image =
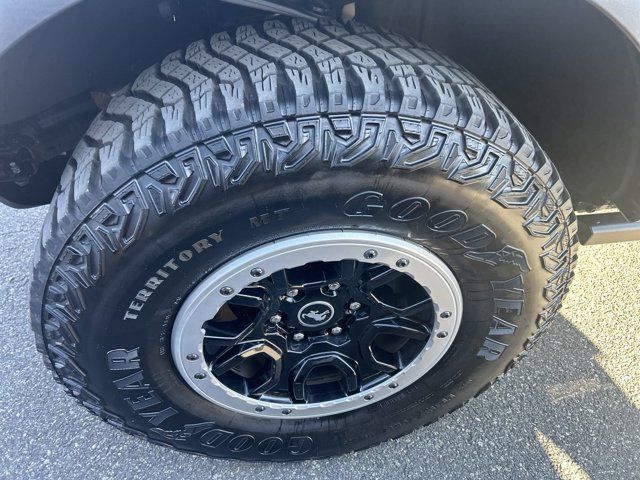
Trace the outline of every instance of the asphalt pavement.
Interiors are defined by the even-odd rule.
[[[327,460],[288,464],[254,464],[197,457],[152,445],[114,429],[80,407],[55,384],[35,350],[28,314],[28,290],[33,248],[46,210],[42,209],[16,211],[0,205],[0,478],[5,479],[253,479],[484,479],[640,479],[640,243],[582,247],[575,281],[561,316],[521,364],[480,397],[440,421],[404,437],[367,450]]]

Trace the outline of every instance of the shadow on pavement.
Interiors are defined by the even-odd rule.
[[[444,473],[454,478],[486,478],[488,474],[501,478],[640,478],[640,412],[597,363],[598,349],[563,316],[559,316],[555,323],[527,357],[507,376],[482,395],[448,417],[415,433],[377,448],[386,458],[380,461],[379,467],[398,478],[416,478],[416,459],[425,478],[437,478]],[[367,452],[353,454],[338,461],[341,465],[356,461]],[[394,455],[401,455],[407,462],[390,460]],[[386,463],[390,461],[396,464],[392,470]]]

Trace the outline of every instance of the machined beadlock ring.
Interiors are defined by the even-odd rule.
[[[249,415],[282,419],[320,417],[354,410],[384,399],[409,386],[432,369],[454,342],[462,318],[462,293],[454,275],[444,262],[425,248],[408,240],[381,233],[342,230],[302,234],[281,239],[255,248],[231,260],[204,278],[182,303],[173,326],[171,342],[173,360],[186,383],[202,397],[221,407]],[[320,272],[312,280],[278,286],[278,277],[293,280],[295,270],[313,267]],[[216,318],[233,310],[249,326],[233,330],[240,320],[216,322]],[[344,265],[353,265],[360,276],[347,283]],[[412,305],[392,306],[394,297],[417,298]],[[338,271],[336,279],[328,278],[326,265]],[[250,369],[242,365],[250,359],[256,362]],[[324,380],[333,390],[319,388]],[[255,307],[255,319],[248,313]],[[407,293],[410,288],[421,290]]]

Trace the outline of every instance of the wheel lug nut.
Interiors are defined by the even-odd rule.
[[[396,262],[396,266],[400,268],[403,268],[408,266],[409,264],[409,260],[405,258],[401,258]]]
[[[289,289],[291,290],[287,291],[287,296],[290,297],[294,297],[298,295],[299,291],[298,289]]]
[[[361,303],[355,301],[350,303],[349,308],[351,310],[359,310],[361,307],[362,306]]]
[[[332,335],[338,335],[342,333],[342,328],[338,326],[334,326],[330,331]]]
[[[373,249],[370,249],[364,252],[364,258],[367,259],[372,259],[376,257],[377,257],[378,253],[377,251]]]
[[[274,314],[270,319],[270,323],[275,324],[273,325],[280,323],[282,319],[282,316],[279,314]]]
[[[186,355],[186,359],[190,361],[194,361],[198,359],[199,359],[199,355],[194,353],[193,353]]]
[[[265,272],[264,271],[262,268],[254,268],[250,271],[250,275],[253,277],[259,277],[263,276]]]
[[[304,340],[305,336],[303,333],[299,332],[293,335],[293,340],[298,342]]]
[[[206,374],[204,373],[196,373],[194,376],[195,379],[199,379],[200,380],[206,378]]]
[[[452,313],[448,311],[445,311],[440,314],[440,317],[445,319],[451,317]]]
[[[335,282],[333,283],[328,284],[328,289],[332,291],[338,290],[340,287],[340,283]]]
[[[234,293],[234,289],[228,286],[224,286],[219,290],[222,295],[228,296]]]

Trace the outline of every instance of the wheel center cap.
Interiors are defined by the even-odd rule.
[[[323,301],[313,301],[303,306],[298,312],[298,321],[303,325],[309,327],[316,327],[324,325],[328,323],[333,319],[335,311],[333,307],[330,303]]]

